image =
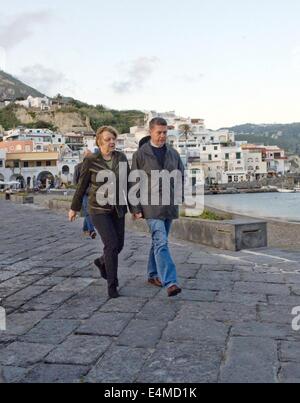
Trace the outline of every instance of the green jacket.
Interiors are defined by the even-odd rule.
[[[127,158],[122,152],[114,151],[112,157],[112,170],[109,167],[100,152],[95,155],[90,156],[84,159],[81,169],[81,172],[78,185],[72,202],[71,209],[78,212],[81,210],[83,199],[88,189],[89,203],[88,205],[89,209],[89,213],[93,215],[110,213],[115,209],[119,217],[124,217],[128,210],[125,204],[127,200],[128,178],[130,170]],[[101,207],[97,201],[97,193],[100,189],[108,180],[97,182],[97,176],[100,171],[111,171],[116,175],[116,187],[115,189],[116,205],[107,204]],[[121,171],[124,177],[120,178],[119,173],[120,162],[124,163],[126,169]],[[123,200],[120,204],[119,195]]]

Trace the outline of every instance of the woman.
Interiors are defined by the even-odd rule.
[[[129,165],[126,156],[122,153],[115,150],[118,134],[117,130],[109,126],[105,126],[98,129],[96,136],[96,142],[99,149],[98,153],[88,157],[84,160],[78,185],[77,190],[74,196],[69,214],[69,220],[74,221],[78,213],[81,209],[84,196],[89,186],[89,210],[92,221],[100,236],[104,245],[104,252],[103,256],[95,260],[95,264],[99,269],[102,276],[108,283],[108,294],[110,298],[119,298],[118,288],[118,255],[122,250],[124,245],[125,223],[125,216],[127,212],[127,184],[129,173]],[[115,178],[115,186],[109,187],[113,179],[111,178]],[[122,165],[126,167],[124,179],[120,178],[120,170],[122,178],[124,174],[124,169]]]

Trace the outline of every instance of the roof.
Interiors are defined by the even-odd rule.
[[[84,136],[83,134],[71,133],[67,133],[63,136],[68,137],[83,138]]]
[[[24,152],[22,153],[7,153],[6,156],[6,160],[9,161],[15,160],[26,161],[35,161],[40,160],[38,161],[54,160],[58,160],[59,158],[59,153],[55,152]]]

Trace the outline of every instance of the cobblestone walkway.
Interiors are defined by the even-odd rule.
[[[173,299],[167,298],[166,291],[145,284],[146,263],[150,240],[147,235],[127,232],[125,249],[120,258],[120,299],[107,300],[105,283],[91,263],[99,254],[99,241],[83,239],[81,235],[81,221],[71,224],[61,215],[33,206],[19,206],[6,202],[0,202],[0,303],[7,311],[7,332],[0,332],[0,366],[7,382],[275,382],[300,381],[300,333],[292,329],[292,309],[300,304],[300,252],[289,252],[267,249],[235,253],[221,251],[183,242],[171,242],[172,252],[178,267],[183,294]]]

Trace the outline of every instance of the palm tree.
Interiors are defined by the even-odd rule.
[[[185,135],[185,137],[186,141],[188,139],[188,135],[191,134],[192,134],[192,129],[190,125],[188,124],[183,124],[179,127],[180,133],[180,135]]]

